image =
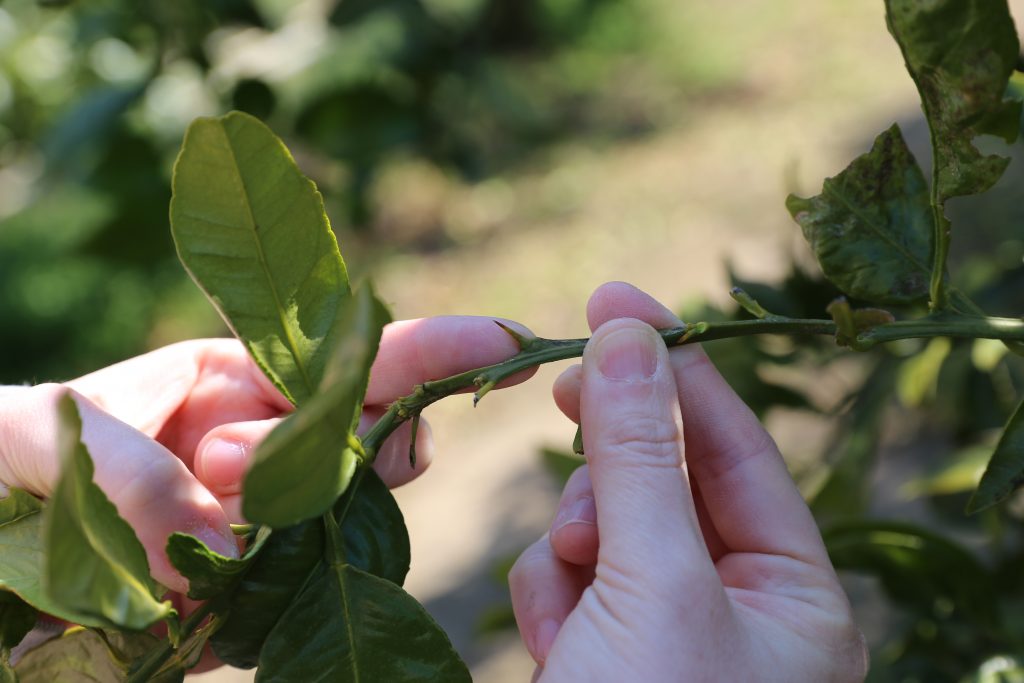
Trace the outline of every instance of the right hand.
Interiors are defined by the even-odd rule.
[[[668,350],[653,329],[680,326],[679,319],[642,292],[620,282],[601,287],[592,298],[587,312],[594,333],[584,353],[582,365],[570,370],[555,383],[556,402],[570,418],[582,424],[587,462],[567,483],[551,531],[523,553],[510,574],[513,604],[521,634],[538,666],[534,679],[549,683],[642,681],[648,683],[719,681],[855,682],[863,680],[867,669],[866,651],[814,521],[771,438],[696,345]]]

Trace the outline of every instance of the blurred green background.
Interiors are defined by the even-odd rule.
[[[349,267],[358,276],[372,274],[399,318],[458,312],[514,317],[547,337],[583,336],[585,297],[608,279],[629,279],[693,319],[737,315],[725,292],[738,282],[776,312],[821,317],[835,290],[821,280],[781,202],[789,190],[809,195],[868,146],[875,134],[897,119],[921,162],[928,165],[927,131],[897,49],[885,31],[882,4],[825,0],[139,0],[1,0],[0,5],[0,384],[66,379],[168,342],[226,331],[176,260],[166,221],[171,167],[185,128],[194,117],[241,109],[260,117],[282,136],[322,192]],[[1022,363],[988,343],[909,342],[858,356],[838,351],[827,340],[727,340],[708,347],[722,371],[767,423],[832,540],[858,616],[875,653],[871,681],[1024,681],[1015,656],[1024,653],[1022,501],[969,521],[960,513],[994,438],[1024,389]],[[414,566],[409,585],[445,626],[481,681],[527,681],[533,667],[507,626],[502,581],[489,573],[545,529],[558,492],[544,462],[564,468],[565,458],[536,456],[540,443],[564,450],[574,431],[547,402],[547,386],[561,368],[545,368],[529,386],[489,396],[476,412],[453,398],[430,415],[442,455],[428,476],[398,492],[413,536]],[[992,314],[1019,316],[1024,309],[1024,153],[983,141],[1017,158],[1006,178],[984,197],[954,202],[954,280]],[[247,680],[248,674],[220,672],[208,680]],[[885,527],[892,518],[920,527]]]

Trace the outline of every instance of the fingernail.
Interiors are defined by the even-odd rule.
[[[654,343],[658,340],[650,329],[624,328],[612,332],[599,340],[596,350],[597,354],[597,367],[604,377],[615,380],[649,380],[655,373],[658,363],[657,348]]]
[[[237,542],[233,536],[229,538],[212,527],[208,526],[203,526],[191,532],[194,536],[205,544],[211,550],[225,557],[236,558],[240,555]]]
[[[553,619],[545,619],[538,626],[535,637],[535,650],[534,654],[537,660],[541,663],[545,662],[560,628],[560,623]]]
[[[596,525],[597,519],[596,506],[593,497],[588,496],[584,496],[573,502],[559,511],[552,526],[554,531],[560,529],[570,524],[579,523]]]
[[[242,443],[233,440],[219,439],[214,439],[204,447],[200,460],[203,482],[220,494],[227,494],[240,493],[247,460],[247,449]]]

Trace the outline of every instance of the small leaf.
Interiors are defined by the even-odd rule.
[[[263,527],[257,534],[252,544],[242,558],[229,558],[209,549],[204,542],[190,535],[175,532],[169,537],[167,545],[167,554],[172,564],[189,582],[189,598],[196,600],[207,600],[224,592],[239,579],[242,573],[247,569],[270,535],[270,529]]]
[[[309,582],[269,636],[261,655],[256,682],[303,682],[316,679],[342,682],[375,681],[402,683],[442,681],[446,683],[471,682],[469,671],[453,649],[445,633],[414,598],[394,584],[348,565],[320,564]]]
[[[908,70],[915,81],[930,128],[937,175],[937,194],[940,205],[946,198],[983,192],[996,183],[1010,160],[996,155],[984,156],[974,147],[973,140],[983,134],[996,135],[1012,143],[1020,132],[1021,102],[1003,100],[1007,85],[1019,55],[1018,38],[1005,0],[886,0],[887,24],[902,51]]]
[[[834,525],[823,530],[823,538],[836,569],[864,572],[877,577],[888,594],[895,602],[914,607],[926,613],[931,612],[937,599],[945,598],[980,624],[990,626],[996,623],[999,600],[993,576],[972,554],[952,541],[920,528],[904,523],[869,520]]]
[[[825,180],[821,195],[807,199],[790,195],[786,202],[787,208],[802,230],[827,278],[849,296],[871,302],[889,304],[908,304],[925,299],[928,295],[933,222],[927,187],[922,172],[907,147],[896,124],[877,137],[871,151],[855,160],[839,175]]]
[[[0,591],[0,651],[9,651],[18,645],[25,636],[35,625],[37,618],[37,611],[13,593],[6,591]]]
[[[22,489],[11,488],[7,498],[0,499],[0,588],[11,591],[39,610],[73,623],[94,626],[110,625],[108,621],[71,610],[56,603],[44,592],[42,584],[44,557],[43,503]]]
[[[978,486],[967,507],[967,514],[974,514],[994,505],[1005,499],[1019,486],[1024,482],[1024,401],[1022,401],[1011,416],[999,440]]]
[[[324,378],[318,393],[306,404],[276,427],[256,449],[244,481],[243,514],[249,520],[279,529],[324,513],[346,489],[360,459],[354,448],[354,430],[357,425],[371,365],[376,354],[382,328],[391,318],[368,285],[362,288],[344,307],[338,324],[339,332],[337,345],[324,371]]]
[[[221,118],[198,118],[188,130],[174,170],[170,216],[172,231],[182,262],[271,380],[294,403],[301,403],[314,395],[339,333],[335,325],[339,308],[350,296],[346,269],[324,210],[322,198],[312,182],[300,172],[286,147],[262,122],[248,115],[236,111]]]
[[[156,600],[157,584],[151,577],[145,551],[131,527],[119,516],[115,507],[93,480],[94,467],[87,449],[80,441],[81,421],[74,400],[66,395],[60,402],[61,437],[60,446],[64,470],[46,509],[44,526],[46,542],[44,578],[44,589],[52,599],[66,609],[91,615],[122,628],[142,630],[173,613],[170,603]]]
[[[105,632],[75,628],[26,653],[19,662],[15,669],[21,683],[99,683],[126,681],[132,660],[145,655],[160,643],[156,637],[148,633]],[[184,678],[184,671],[175,671],[149,679],[155,683],[180,683]]]
[[[322,557],[325,545],[323,526],[319,519],[288,528],[273,531],[232,595],[224,625],[210,638],[215,653],[222,662],[240,668],[256,667],[261,648],[268,634],[294,599]]]

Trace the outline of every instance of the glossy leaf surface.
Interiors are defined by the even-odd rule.
[[[359,457],[355,450],[354,429],[357,425],[371,365],[376,354],[382,328],[391,318],[369,287],[364,287],[344,305],[338,328],[338,341],[327,366],[319,392],[292,415],[279,424],[255,450],[252,463],[244,479],[243,514],[248,520],[276,528],[286,527],[325,513],[345,490],[355,471]]]
[[[361,478],[358,487],[353,487],[339,500],[334,509],[336,518],[344,516],[340,523],[346,561],[362,570],[401,586],[410,567],[410,550],[408,534],[400,508],[387,487],[373,469],[367,468],[360,474]]]
[[[904,304],[922,300],[928,296],[933,224],[927,185],[920,169],[906,145],[898,127],[894,125],[877,137],[870,152],[857,158],[839,175],[825,180],[821,194],[808,199],[790,195],[786,201],[787,208],[802,230],[826,276],[843,292],[853,297],[875,303]]]
[[[62,461],[64,465],[63,473],[47,506],[44,525],[46,542],[44,580],[45,590],[54,601],[67,609],[88,614],[123,628],[141,630],[172,613],[171,605],[156,599],[157,585],[150,575],[145,550],[132,529],[93,480],[94,467],[90,455],[80,440],[81,422],[74,400],[66,395],[60,403]]]
[[[973,144],[974,138],[984,134],[999,136],[1012,143],[1016,138],[1020,127],[1021,106],[1019,102],[1004,101],[1004,95],[1019,54],[1018,38],[1005,0],[886,0],[887,24],[902,51],[907,67],[917,86],[931,131],[939,201],[952,197],[982,192],[990,188],[1004,172],[1010,159],[994,155],[983,156]]]
[[[249,115],[234,112],[220,118],[200,118],[190,126],[175,167],[170,214],[172,231],[182,262],[276,386],[295,403],[302,403],[315,392],[335,342],[335,322],[340,305],[349,298],[348,276],[323,207],[323,200],[312,182],[300,172],[286,147],[264,124]]]
[[[309,582],[270,635],[261,656],[256,681],[263,682],[335,681],[339,682],[384,681],[391,683],[459,683],[471,681],[469,671],[454,651],[443,631],[417,601],[396,585],[351,566],[321,564]]]
[[[130,633],[105,631],[102,638],[95,630],[73,629],[59,637],[49,641],[25,654],[15,669],[21,683],[113,683],[126,680],[132,660],[144,655],[159,643],[157,638],[148,633]],[[165,674],[149,679],[155,683],[178,683],[184,679],[184,673],[179,671]]]
[[[324,550],[324,527],[317,519],[287,529],[275,530],[268,539],[232,595],[224,624],[210,639],[215,653],[226,664],[241,668],[251,668],[257,665],[260,650],[268,634],[291,603],[323,556]]]
[[[1024,482],[1024,401],[1016,409],[1006,425],[976,490],[967,507],[967,513],[976,513],[998,503],[1006,498],[1019,486]]]
[[[167,554],[172,564],[189,582],[189,597],[196,600],[206,600],[218,595],[231,587],[248,567],[271,534],[268,528],[262,528],[242,558],[229,558],[212,551],[200,540],[191,535],[176,533],[169,537],[167,545]]]
[[[44,592],[42,582],[44,563],[43,503],[24,490],[11,488],[7,498],[0,499],[0,588],[13,592],[37,609],[70,622],[94,626],[108,625],[107,620],[92,617],[58,605]]]

